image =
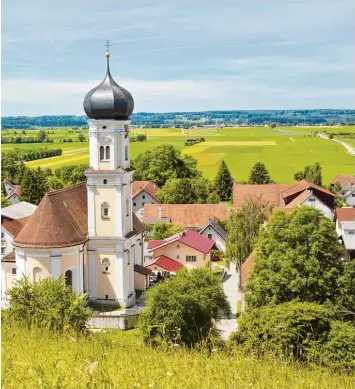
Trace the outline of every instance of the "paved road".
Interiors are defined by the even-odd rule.
[[[228,298],[228,300],[231,306],[232,314],[230,319],[222,319],[217,323],[217,327],[220,332],[222,338],[227,340],[231,333],[237,330],[236,310],[237,302],[240,298],[240,294],[238,291],[238,274],[233,264],[231,264],[230,271],[229,269],[223,285],[224,290]]]

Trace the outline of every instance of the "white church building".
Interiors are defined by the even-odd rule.
[[[90,300],[105,300],[118,303],[124,307],[135,304],[135,290],[146,286],[149,271],[143,267],[143,225],[138,219],[132,209],[132,179],[133,171],[130,167],[129,148],[129,134],[130,116],[134,107],[134,102],[130,93],[115,82],[110,74],[109,63],[110,53],[107,52],[107,72],[103,82],[87,94],[84,101],[84,109],[89,119],[90,167],[86,172],[87,182],[47,193],[14,240],[14,252],[2,259],[2,298],[6,298],[5,292],[12,286],[14,280],[27,276],[34,281],[42,277],[57,277],[64,276],[67,284],[80,294],[87,292]]]

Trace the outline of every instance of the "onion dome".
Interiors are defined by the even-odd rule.
[[[117,84],[113,79],[110,73],[109,64],[110,53],[106,52],[107,64],[107,72],[105,78],[99,85],[88,92],[84,100],[83,104],[85,112],[90,119],[104,119],[125,120],[129,118],[134,108],[134,101],[132,95],[125,89]]]

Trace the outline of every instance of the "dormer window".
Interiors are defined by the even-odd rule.
[[[109,219],[109,204],[107,202],[103,202],[105,203],[102,203],[101,208],[101,215],[103,219]]]

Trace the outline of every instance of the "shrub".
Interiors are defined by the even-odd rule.
[[[313,303],[305,303],[293,301],[275,306],[268,306],[254,309],[240,320],[238,331],[232,335],[232,339],[237,343],[243,345],[245,351],[253,353],[259,356],[270,354],[277,357],[295,358],[302,361],[315,360],[319,349],[325,342],[331,327],[331,321],[334,317],[334,313],[327,307]]]
[[[79,332],[83,332],[86,327],[86,323],[91,314],[89,310],[85,308],[85,295],[79,297],[72,291],[70,287],[66,287],[63,276],[56,280],[49,278],[45,278],[37,282],[32,283],[26,276],[13,286],[7,293],[9,297],[10,306],[6,312],[6,318],[11,321],[23,326],[30,327],[34,326],[47,329],[51,331],[62,331],[66,329],[70,329]]]
[[[147,305],[140,317],[139,326],[144,338],[145,342],[155,346],[162,341],[169,343],[182,343],[188,346],[192,346],[205,340],[213,333],[214,327],[213,321],[225,316],[229,316],[231,312],[227,298],[224,292],[219,278],[207,269],[195,269],[190,271],[183,269],[171,280],[166,281],[159,284],[154,288],[148,291]]]

